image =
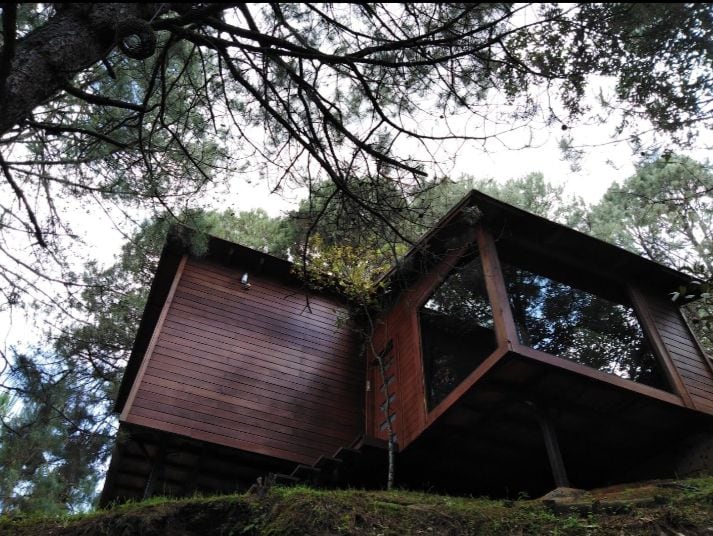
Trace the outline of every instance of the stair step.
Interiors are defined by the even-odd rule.
[[[348,447],[341,447],[334,453],[334,458],[339,459],[347,463],[351,463],[361,455],[360,451],[356,449]]]
[[[362,451],[365,449],[388,450],[388,441],[372,437],[367,437],[361,436],[358,440],[353,446],[356,449]]]
[[[308,479],[314,477],[320,473],[320,469],[315,467],[303,464],[300,464],[292,471],[291,476],[301,479],[305,478]]]

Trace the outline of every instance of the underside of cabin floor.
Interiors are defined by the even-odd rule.
[[[554,431],[570,486],[585,489],[643,479],[675,477],[682,453],[700,437],[713,434],[713,420],[710,416],[563,370],[511,353],[505,357],[399,455],[397,471],[400,483],[409,488],[430,489],[452,493],[513,497],[522,491],[534,497],[556,488],[540,418],[545,417]]]
[[[545,416],[555,432],[570,485],[585,489],[644,479],[677,477],[677,463],[683,448],[702,436],[713,434],[710,416],[529,360],[513,353],[501,360],[409,446],[396,456],[396,482],[399,487],[471,495],[488,495],[494,497],[538,496],[556,487],[538,413]],[[386,480],[386,447],[382,444],[358,461],[359,451],[346,444],[342,451],[358,458],[334,460],[329,452],[312,467],[131,425],[123,424],[102,500],[102,504],[157,495],[185,496],[197,493],[226,493],[244,490],[269,473],[299,476],[285,481],[344,487],[384,487]]]
[[[381,440],[359,437],[349,444],[318,458],[313,465],[302,464],[206,442],[140,426],[122,423],[100,502],[101,506],[133,500],[141,500],[153,496],[180,496],[222,494],[246,491],[258,481],[290,485],[301,483],[319,486],[376,489],[381,487],[382,475],[386,474],[386,445]]]
[[[185,496],[201,493],[207,494],[230,493],[246,489],[260,477],[271,472],[280,473],[291,469],[292,463],[264,456],[137,426],[122,424],[120,429],[100,502],[102,506],[115,502],[123,503],[129,500],[140,500],[154,495]]]

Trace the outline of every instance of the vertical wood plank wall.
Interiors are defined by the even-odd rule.
[[[412,301],[413,297],[411,292],[407,292],[386,317],[378,321],[374,337],[374,350],[379,353],[385,348],[389,341],[393,341],[392,359],[387,371],[387,377],[394,376],[388,386],[389,395],[395,394],[390,403],[390,411],[393,416],[392,427],[397,437],[399,448],[404,448],[425,426],[425,398],[423,386],[419,331]],[[383,410],[386,397],[382,388],[383,382],[378,367],[372,361],[370,369],[371,392],[374,401],[371,405],[371,436],[387,440],[387,429],[382,426],[387,416]]]
[[[324,297],[310,296],[311,312],[307,310],[304,294],[271,278],[250,274],[251,289],[245,291],[240,283],[241,271],[204,260],[188,259],[152,352],[143,358],[148,361],[130,406],[124,412],[124,421],[211,442],[301,463],[312,463],[321,455],[332,455],[337,448],[348,445],[363,432],[363,363],[350,328],[338,325],[337,314],[345,312],[337,301]]]
[[[649,294],[646,298],[646,303],[657,329],[686,389],[690,395],[696,408],[704,412],[713,413],[713,373],[710,365],[706,362],[707,358],[702,354],[694,340],[693,336],[675,306],[664,299],[655,297]]]

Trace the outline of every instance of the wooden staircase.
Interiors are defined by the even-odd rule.
[[[340,447],[332,456],[320,456],[312,465],[298,464],[290,474],[272,474],[274,484],[285,485],[307,484],[312,486],[333,488],[350,487],[378,488],[385,486],[387,471],[387,454],[388,446],[386,441],[361,436],[353,442],[351,446]]]

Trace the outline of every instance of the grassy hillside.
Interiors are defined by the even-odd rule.
[[[29,536],[132,535],[152,536],[225,535],[411,535],[623,535],[713,535],[713,478],[671,482],[658,482],[599,490],[574,499],[559,499],[546,504],[539,500],[498,501],[474,498],[461,498],[400,491],[321,491],[303,487],[271,489],[261,496],[251,494],[178,500],[156,499],[80,516],[52,518],[9,516],[0,519],[0,534]]]

